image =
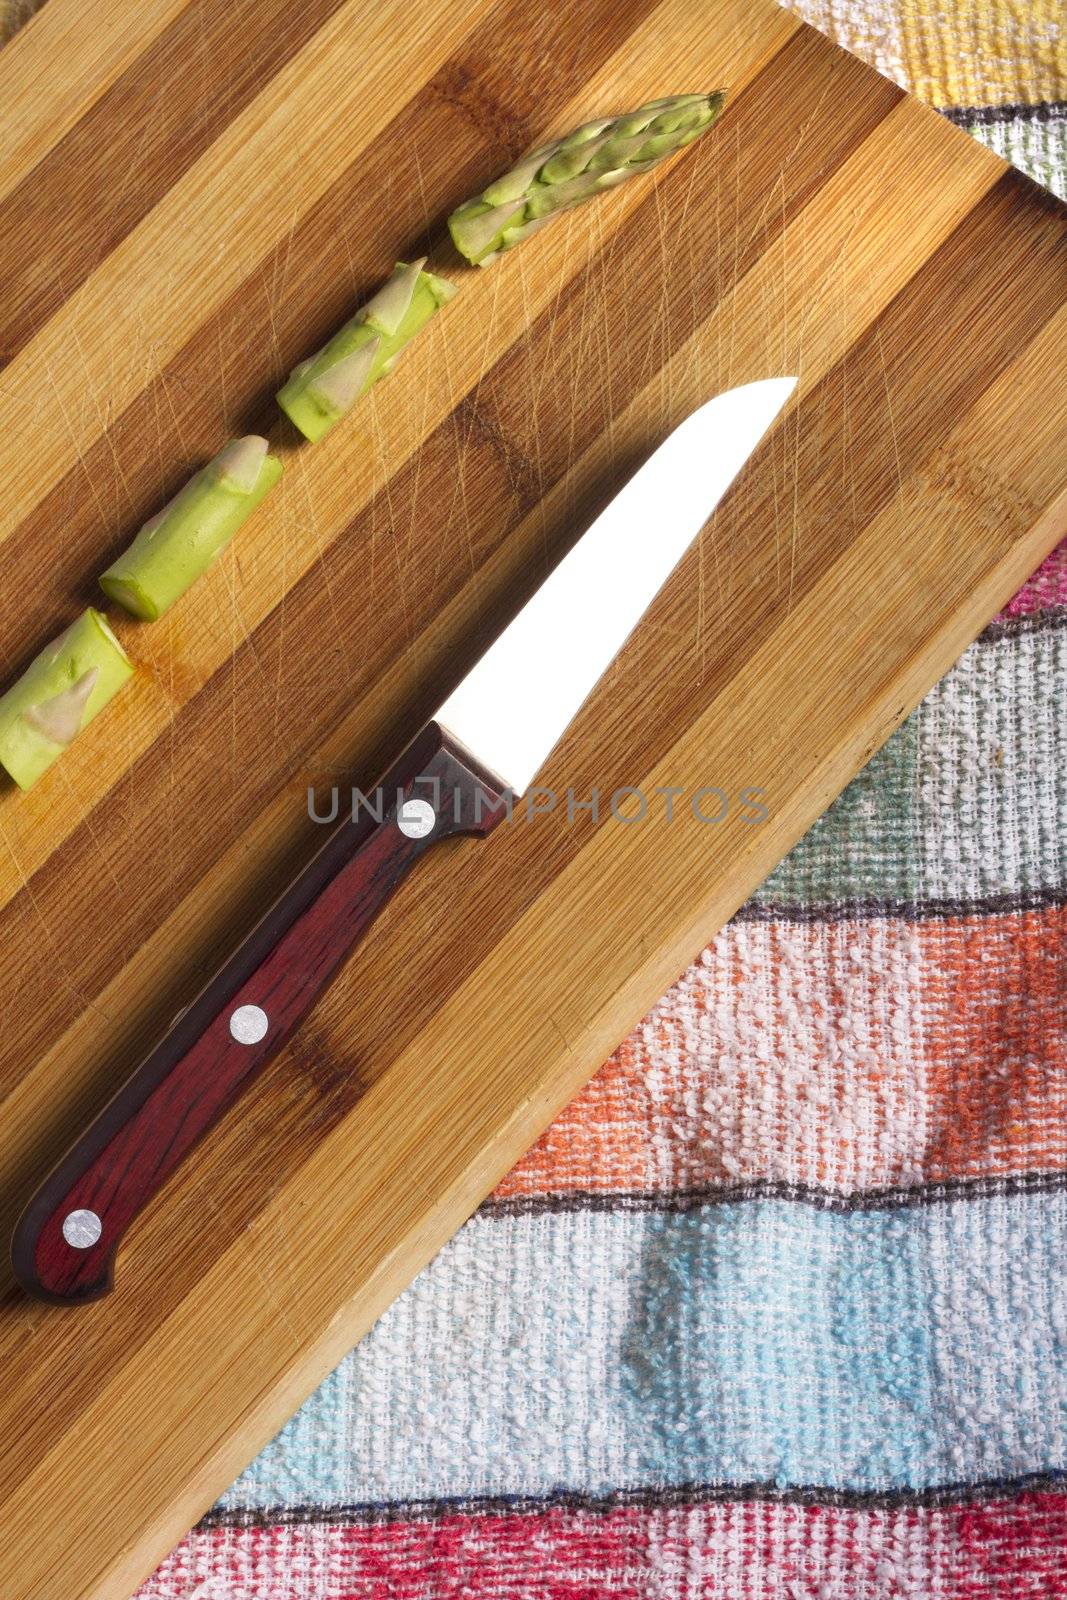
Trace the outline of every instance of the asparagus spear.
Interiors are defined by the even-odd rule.
[[[471,263],[485,265],[532,234],[558,212],[569,209],[657,163],[661,159],[693,141],[716,121],[726,101],[725,90],[711,93],[674,96],[653,101],[631,114],[588,122],[562,138],[529,153],[517,166],[451,214],[448,224],[457,250]]]
[[[89,722],[97,715],[132,674],[132,664],[104,618],[91,608],[36,657],[19,680],[0,699],[0,762],[21,789],[28,790]]]
[[[210,463],[188,481],[168,505],[143,526],[128,549],[99,578],[105,593],[139,618],[156,621],[212,563],[282,475],[281,461],[267,454],[267,440],[253,435],[230,441]]]
[[[298,365],[276,397],[280,406],[309,441],[320,440],[374,383],[391,371],[401,351],[456,291],[452,283],[423,270],[425,257],[410,264],[397,263],[389,280],[316,355]]]

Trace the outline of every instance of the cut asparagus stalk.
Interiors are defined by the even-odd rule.
[[[425,258],[409,264],[398,263],[386,284],[334,336],[319,353],[298,365],[277,395],[279,405],[308,440],[319,441],[374,383],[391,372],[401,351],[456,291],[448,281],[423,270]]]
[[[144,525],[126,551],[102,575],[99,583],[105,594],[145,621],[158,619],[212,563],[282,475],[281,461],[267,453],[267,441],[257,435],[230,441],[210,463],[191,478],[165,508]]]
[[[485,265],[536,231],[530,225],[573,207],[652,165],[693,141],[716,122],[726,101],[724,90],[704,95],[693,94],[669,97],[651,102],[630,115],[588,122],[562,138],[531,153],[479,195],[461,205],[449,218],[449,227],[457,250],[471,263]]]
[[[19,787],[27,791],[118,691],[133,672],[132,664],[104,618],[91,608],[34,659],[23,675],[0,698],[0,762]]]

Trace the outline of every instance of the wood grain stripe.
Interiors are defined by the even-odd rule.
[[[180,11],[185,0],[143,0],[134,8],[111,6],[97,8],[92,29],[85,26],[85,10],[80,0],[51,0],[4,48],[0,63],[6,135],[0,153],[0,198],[4,197],[36,167],[143,51],[150,50],[156,38]],[[62,73],[55,71],[58,62],[64,64]]]
[[[288,60],[304,47],[342,0],[307,0],[289,24],[285,0],[202,0],[186,8],[139,54],[128,69],[0,202],[0,279],[6,287],[0,311],[0,370],[158,202],[175,182]]]

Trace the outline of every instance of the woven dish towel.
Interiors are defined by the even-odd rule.
[[[744,909],[709,946],[494,1195],[139,1592],[139,1600],[1049,1600],[1067,1595],[1067,546],[1047,562]],[[1067,50],[1056,0],[803,0],[804,15],[1063,195],[1067,193]],[[34,0],[0,0],[0,38],[34,9]]]

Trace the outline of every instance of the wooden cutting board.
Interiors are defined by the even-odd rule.
[[[398,895],[309,1024],[129,1235],[112,1299],[74,1312],[27,1303],[6,1278],[0,1308],[0,1594],[7,1600],[125,1597],[451,1233],[698,949],[796,840],[1067,528],[1067,230],[1063,208],[944,122],[765,0],[594,0],[550,13],[516,0],[99,0],[50,0],[0,57],[0,308],[1,662],[5,679],[93,596],[95,575],[189,472],[233,433],[267,429],[286,457],[286,480],[219,567],[160,625],[121,630],[140,667],[135,683],[29,797],[0,794],[0,1207],[5,1233],[28,1190],[319,840],[305,793],[373,778],[641,458],[701,399],[743,380],[796,371],[800,393],[544,774],[554,788],[763,787],[767,823],[616,822],[548,815],[439,850]],[[662,93],[725,85],[732,99],[719,129],[668,167],[557,223],[485,273],[459,268],[442,240],[446,212],[544,134]],[[462,291],[348,425],[311,449],[274,421],[272,390],[401,258],[425,248]]]

